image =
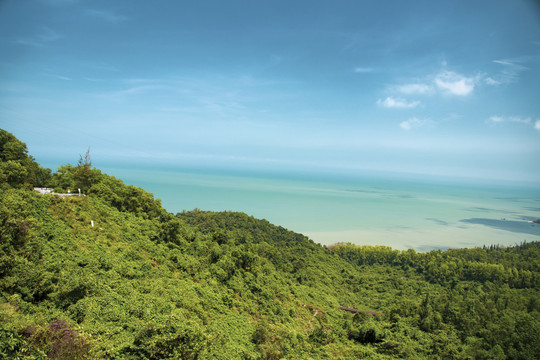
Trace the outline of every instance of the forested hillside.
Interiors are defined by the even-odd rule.
[[[540,354],[540,243],[526,243],[510,248],[491,247],[418,253],[413,250],[399,251],[387,247],[357,246],[345,243],[326,248],[301,235],[242,213],[195,210],[172,215],[151,194],[93,168],[88,152],[76,165],[64,165],[54,173],[41,167],[27,153],[26,145],[7,132],[0,129],[0,358],[15,359],[397,359],[538,359]],[[57,193],[80,188],[86,196],[63,196],[34,192],[33,185],[53,187]]]

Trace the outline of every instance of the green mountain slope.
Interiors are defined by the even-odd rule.
[[[540,353],[540,244],[531,243],[511,248],[466,249],[417,253],[412,250],[400,252],[386,247],[366,247],[344,244],[326,248],[301,235],[241,213],[218,213],[196,210],[175,215],[166,212],[151,194],[92,168],[89,157],[82,157],[78,164],[62,166],[53,176],[42,176],[41,186],[53,186],[57,192],[80,188],[86,196],[62,196],[34,192],[31,187],[37,176],[13,176],[18,173],[47,174],[27,153],[25,145],[1,129],[0,195],[0,358],[42,359],[338,359],[370,358],[375,359],[536,359]],[[4,155],[5,149],[18,148],[18,158]]]

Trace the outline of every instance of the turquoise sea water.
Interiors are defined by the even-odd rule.
[[[153,193],[168,211],[175,213],[196,208],[217,211],[230,210],[243,212],[306,235],[318,243],[329,244],[346,241],[360,244],[385,245],[400,249],[414,248],[420,251],[441,248],[482,246],[491,244],[512,245],[526,241],[540,241],[540,225],[528,222],[540,218],[540,188],[503,185],[487,187],[481,184],[468,184],[446,181],[405,180],[397,178],[372,177],[308,176],[289,176],[273,174],[253,174],[224,172],[109,168],[104,171]]]

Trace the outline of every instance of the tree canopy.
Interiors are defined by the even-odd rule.
[[[40,167],[33,157],[28,155],[28,150],[26,144],[17,139],[14,135],[0,128],[0,183],[2,187],[10,186],[11,187],[36,186],[47,186],[51,176],[51,170]]]

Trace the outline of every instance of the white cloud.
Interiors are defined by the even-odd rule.
[[[414,128],[425,126],[431,123],[431,120],[427,119],[421,119],[414,117],[400,123],[400,127],[404,130],[408,131]]]
[[[388,97],[384,100],[379,99],[377,102],[378,105],[383,106],[389,108],[413,108],[419,105],[421,103],[418,101],[407,102],[406,100],[401,98]]]
[[[411,129],[411,125],[410,121],[402,121],[404,122],[400,123],[400,127],[405,130],[409,130]]]
[[[443,91],[449,93],[453,95],[465,96],[470,94],[474,90],[475,86],[476,78],[465,77],[461,75],[454,72],[448,71],[444,71],[438,75],[435,79],[435,83],[438,88]]]
[[[433,92],[433,88],[431,85],[419,83],[413,83],[409,84],[401,85],[395,87],[395,90],[402,93],[407,94],[428,94],[432,92]]]
[[[513,65],[513,63],[511,61],[507,60],[495,60],[492,62],[497,63],[503,65]]]
[[[501,83],[502,82],[491,77],[487,77],[485,80],[486,84],[491,85],[500,85]]]
[[[469,77],[450,71],[445,70],[437,74],[426,76],[424,80],[416,81],[399,85],[394,85],[389,87],[389,91],[394,94],[419,95],[450,94],[460,96],[467,96],[473,92],[477,83],[482,79],[481,75],[477,75],[473,77]],[[497,84],[497,79],[492,78],[488,78],[484,80],[491,84]],[[420,103],[415,102],[415,105],[410,107],[416,106]]]
[[[489,119],[490,121],[498,123],[503,122],[511,122],[527,124],[531,124],[532,120],[530,117],[512,116],[507,117],[499,116],[491,116]]]
[[[373,72],[374,70],[373,68],[367,67],[357,67],[353,70],[357,73],[366,73]]]
[[[503,122],[504,120],[504,118],[500,116],[491,116],[489,119],[490,121],[498,123],[499,122]]]
[[[491,116],[489,119],[490,122],[497,123],[501,123],[505,122],[512,123],[520,123],[526,125],[532,125],[536,130],[540,130],[540,118],[535,121],[530,117],[514,116],[502,117],[504,116]]]

